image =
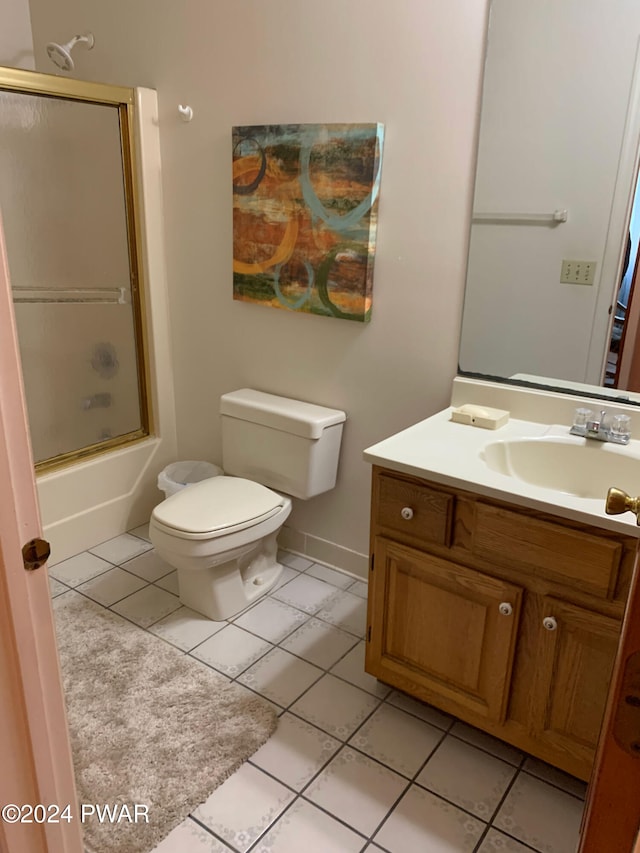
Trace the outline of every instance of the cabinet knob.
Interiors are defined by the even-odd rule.
[[[403,519],[407,520],[411,520],[413,518],[414,512],[412,508],[410,507],[404,507],[401,511],[401,515]]]
[[[508,602],[502,602],[499,606],[499,613],[505,616],[509,616],[512,615],[513,609],[512,605]]]
[[[543,620],[543,625],[545,629],[549,631],[553,631],[557,629],[557,620],[553,617],[545,617]]]

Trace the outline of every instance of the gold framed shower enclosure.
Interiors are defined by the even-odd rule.
[[[141,201],[138,189],[134,126],[135,94],[133,89],[64,78],[59,76],[0,67],[0,213],[5,234],[36,472],[46,472],[141,440],[153,433],[146,333],[144,271],[142,267]]]

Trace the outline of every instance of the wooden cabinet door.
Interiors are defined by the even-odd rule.
[[[531,726],[533,736],[591,766],[594,756],[603,716],[620,633],[620,621],[549,596],[540,596],[535,603],[540,624],[539,633],[533,637],[537,648],[533,656],[536,664],[531,707]]]
[[[378,536],[375,541],[375,553],[370,592],[367,670],[381,679],[454,713],[465,708],[494,721],[504,720],[523,590],[519,587]]]

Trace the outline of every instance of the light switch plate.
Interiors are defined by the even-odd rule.
[[[560,282],[587,285],[593,285],[595,278],[595,270],[597,265],[597,261],[581,260],[562,260]]]

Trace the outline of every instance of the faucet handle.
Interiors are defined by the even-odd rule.
[[[612,416],[610,429],[612,436],[623,438],[630,438],[631,430],[631,420],[630,416],[622,414],[617,414]]]
[[[593,417],[593,413],[591,409],[583,407],[575,409],[573,425],[575,427],[579,427],[586,428],[587,423],[591,421]]]

